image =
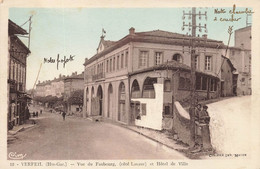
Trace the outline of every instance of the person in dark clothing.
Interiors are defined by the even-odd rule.
[[[199,116],[199,123],[204,124],[209,124],[210,120],[210,118],[207,110],[208,108],[209,107],[205,105],[204,107],[203,105],[203,109],[204,110],[200,111]]]
[[[37,119],[38,118],[38,114],[39,115],[37,110],[36,115]]]
[[[201,110],[201,104],[197,104],[196,108],[195,109],[195,121],[199,121],[199,114]]]
[[[65,120],[66,113],[63,111],[62,114],[63,120]]]
[[[42,114],[42,108],[40,111],[40,114]]]

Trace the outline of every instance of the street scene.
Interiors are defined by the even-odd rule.
[[[8,148],[8,153],[13,152],[26,154],[25,161],[26,159],[35,160],[39,159],[44,160],[82,160],[86,159],[90,160],[97,159],[115,159],[185,159],[186,157],[180,153],[150,140],[139,134],[128,129],[107,123],[98,122],[94,122],[85,119],[72,117],[67,117],[64,122],[61,114],[57,113],[44,112],[37,118],[35,118],[36,124],[33,128],[29,128],[22,132],[20,132],[16,135],[17,139],[10,144]]]
[[[230,158],[235,157],[246,158],[250,157],[250,144],[246,143],[250,136],[251,100],[252,91],[251,82],[251,51],[252,27],[251,18],[254,12],[249,8],[238,8],[234,5],[229,8],[214,8],[136,9],[94,9],[84,8],[80,10],[71,8],[61,9],[26,8],[14,9],[10,8],[8,24],[9,43],[8,100],[7,126],[8,160],[65,160],[162,159],[211,159],[220,158],[224,154],[229,154]],[[173,23],[166,16],[172,16],[177,19]],[[161,21],[156,23],[155,18]],[[160,18],[166,18],[163,22]]]

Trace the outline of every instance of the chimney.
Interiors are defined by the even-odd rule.
[[[207,34],[203,34],[202,37],[206,39],[207,39]]]
[[[131,27],[129,30],[129,34],[132,35],[136,34],[135,33],[135,28]]]

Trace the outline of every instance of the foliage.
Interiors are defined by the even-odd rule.
[[[68,102],[71,104],[82,106],[83,104],[83,99],[84,91],[82,90],[78,90],[74,91],[68,99]]]

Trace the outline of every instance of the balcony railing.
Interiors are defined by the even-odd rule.
[[[104,72],[102,72],[95,75],[92,75],[92,81],[96,81],[101,79],[104,78],[105,78],[105,76]]]

